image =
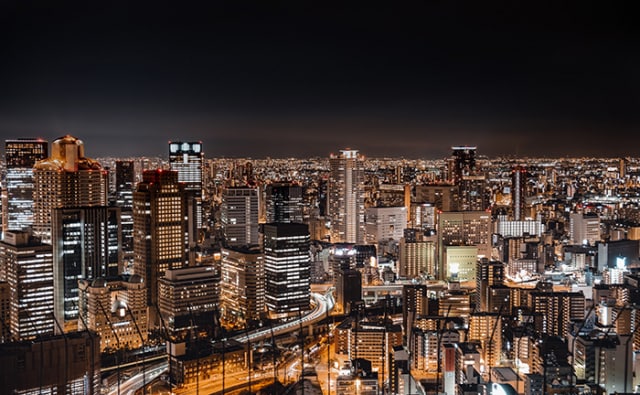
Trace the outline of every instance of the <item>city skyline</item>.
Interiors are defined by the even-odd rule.
[[[639,144],[638,79],[634,76],[640,61],[635,48],[639,30],[624,6],[554,5],[553,9],[512,5],[412,3],[360,6],[356,4],[242,3],[222,1],[202,6],[89,4],[3,3],[0,14],[6,61],[0,67],[4,94],[0,100],[0,136],[4,139],[39,136],[50,141],[69,133],[91,146],[90,157],[167,156],[168,140],[202,141],[206,157],[325,157],[345,147],[354,147],[368,157],[442,158],[449,155],[451,145],[474,145],[484,156],[536,157],[635,156],[629,148]]]

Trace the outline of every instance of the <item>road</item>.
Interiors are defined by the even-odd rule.
[[[253,343],[273,336],[277,336],[299,330],[301,320],[304,327],[321,321],[333,309],[334,303],[329,291],[326,296],[318,293],[311,293],[314,309],[302,317],[271,328],[261,329],[234,337],[238,342],[245,342],[249,339]],[[175,390],[175,394],[207,394],[224,390],[227,386],[227,378],[233,380],[234,375],[238,375],[237,382],[229,381],[228,388],[244,383],[249,384],[247,371],[231,374],[225,374],[225,385],[223,389],[219,375],[211,379],[199,382],[197,387],[193,384]],[[120,394],[132,394],[143,385],[142,372],[120,382]],[[299,360],[299,353],[297,358],[293,357],[285,363],[282,370],[286,373],[282,379],[295,379],[299,374],[299,366],[295,366]],[[147,369],[144,379],[147,384],[166,371],[168,367],[167,362],[165,361]],[[268,371],[262,372],[254,372],[251,377],[257,381],[264,379],[273,378],[273,373]],[[117,389],[109,388],[108,395],[118,395]]]

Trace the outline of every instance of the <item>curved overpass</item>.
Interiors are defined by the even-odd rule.
[[[296,319],[273,327],[273,329],[269,328],[258,329],[247,334],[236,335],[232,338],[239,342],[245,342],[248,340],[251,342],[259,341],[271,337],[272,333],[276,336],[295,331],[299,329],[301,320],[303,326],[313,324],[320,321],[325,318],[328,312],[332,310],[335,304],[333,300],[332,288],[324,295],[317,293],[311,293],[311,297],[314,302],[314,309],[309,312],[300,319]]]

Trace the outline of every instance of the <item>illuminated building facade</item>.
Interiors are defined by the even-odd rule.
[[[120,208],[121,236],[122,241],[121,243],[122,257],[126,271],[133,262],[133,192],[135,188],[135,169],[133,161],[116,161],[115,185],[116,197],[116,206]]]
[[[11,297],[9,284],[6,280],[0,279],[0,343],[6,342],[12,340],[11,333],[10,323],[11,301]],[[0,269],[4,271],[6,275],[6,269]]]
[[[186,194],[184,190],[184,184],[178,182],[178,172],[158,169],[143,171],[143,181],[138,182],[134,196],[134,273],[142,277],[147,286],[147,301],[150,305],[157,306],[158,298],[158,281],[168,269],[175,269],[187,266],[188,260],[188,253],[186,217]],[[150,314],[155,310],[151,309]]]
[[[385,240],[392,240],[399,241],[403,236],[403,232],[407,225],[407,209],[403,206],[397,207],[370,207],[366,209],[365,213],[366,226],[365,224],[366,242],[370,244],[376,244],[380,241]]]
[[[36,163],[33,169],[34,181],[34,234],[42,238],[43,243],[51,243],[51,220],[53,209],[65,207],[107,206],[107,173],[97,161],[84,156],[84,143],[70,134],[55,140],[52,144],[50,157]]]
[[[501,360],[502,340],[502,322],[501,315],[496,313],[476,312],[470,315],[469,320],[469,341],[480,343],[481,347],[482,359],[484,363],[485,367],[484,371],[488,373],[491,367],[498,366]]]
[[[363,161],[357,150],[340,150],[340,155],[332,155],[329,160],[330,168],[327,197],[328,216],[331,222],[331,242],[335,243],[342,242],[363,244],[365,237],[364,179],[364,170]]]
[[[33,194],[34,190],[33,167],[37,161],[45,159],[48,155],[48,142],[41,139],[24,138],[26,139],[17,139],[5,140],[5,162],[6,170],[2,204],[3,208],[2,212],[3,216],[2,220],[3,232],[10,230],[26,230],[32,226],[34,220],[33,213],[34,207]]]
[[[310,239],[307,225],[294,223],[287,224],[277,223],[264,224],[264,245],[265,285],[265,303],[269,314],[273,317],[285,317],[297,315],[299,312],[309,310],[310,306]]]
[[[0,242],[0,268],[8,284],[10,296],[9,314],[10,316],[9,323],[11,330],[11,337],[15,340],[32,340],[40,336],[54,334],[54,318],[53,313],[54,299],[53,265],[52,246],[44,244],[27,232],[21,231],[8,231],[5,235],[4,240]]]
[[[282,183],[267,184],[266,191],[266,222],[271,223],[275,222],[282,223],[304,223],[304,217],[303,191],[301,186],[291,183]]]
[[[414,229],[405,229],[404,236],[400,241],[398,255],[398,273],[400,277],[409,278],[416,278],[423,275],[435,275],[436,271],[435,269],[436,245],[437,241],[435,237],[425,237],[423,233]]]
[[[262,251],[258,248],[237,247],[233,248],[222,248],[222,258],[220,288],[220,299],[222,315],[228,321],[242,324],[254,320],[258,320],[265,312],[265,272]]]
[[[512,181],[511,190],[513,210],[513,219],[516,221],[524,221],[526,216],[525,208],[527,188],[527,175],[528,173],[526,168],[522,166],[517,166],[512,169]]]
[[[600,228],[600,219],[597,213],[585,213],[587,214],[573,212],[569,214],[570,224],[569,237],[570,235],[570,243],[576,245],[595,245],[597,241],[601,241]]]
[[[84,279],[79,281],[80,306],[79,313],[83,318],[79,322],[79,329],[84,330],[88,329],[97,333],[100,339],[100,352],[122,349],[133,349],[142,347],[147,339],[148,328],[146,294],[146,287],[141,277],[136,275],[118,277],[91,279]]]
[[[443,212],[438,215],[438,250],[440,267],[438,269],[438,279],[445,279],[450,274],[451,270],[444,266],[445,258],[446,246],[476,246],[478,258],[491,256],[491,214],[485,211],[470,211],[468,212]],[[473,262],[473,272],[475,272],[475,259]],[[471,278],[475,278],[475,274]]]
[[[541,332],[553,336],[566,337],[569,332],[571,323],[585,319],[585,295],[581,292],[538,292],[531,292],[528,296],[528,306],[532,309],[533,313],[538,313],[542,315],[543,319]]]
[[[490,292],[491,287],[497,285],[502,285],[505,278],[505,264],[497,261],[491,261],[486,258],[484,258],[477,261],[476,278],[476,308],[483,313],[488,311]],[[511,312],[508,310],[504,310],[505,314]]]
[[[212,336],[214,332],[214,325],[216,318],[218,303],[219,274],[214,266],[197,266],[166,270],[164,277],[160,278],[158,286],[160,312],[167,327],[174,339],[185,339],[191,330],[198,335],[202,333]]]
[[[115,276],[119,274],[119,265],[121,261],[120,240],[120,209],[116,207],[95,206],[78,208],[57,208],[52,211],[52,242],[54,261],[53,269],[54,285],[54,313],[59,323],[64,324],[66,332],[76,330],[78,323],[78,280],[88,278]]]
[[[464,176],[470,176],[474,175],[476,168],[476,146],[452,146],[452,156],[448,162],[449,166],[449,180],[458,185]]]
[[[178,172],[178,182],[184,183],[187,194],[188,225],[190,256],[190,262],[194,261],[195,248],[199,238],[199,232],[203,228],[202,213],[203,185],[203,177],[204,155],[201,142],[169,141],[169,163],[172,170]]]
[[[226,246],[238,246],[257,245],[259,242],[258,222],[259,216],[259,197],[257,188],[245,187],[230,187],[224,189],[222,194],[221,215],[221,220]]]

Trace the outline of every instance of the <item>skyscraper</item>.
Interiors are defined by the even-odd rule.
[[[512,185],[511,189],[513,210],[513,219],[517,221],[523,221],[525,218],[525,206],[527,169],[522,166],[516,166],[512,171]]]
[[[135,186],[135,173],[133,161],[116,161],[115,187],[116,195],[116,204],[120,209],[122,244],[122,255],[124,266],[127,267],[132,264],[133,260],[133,193]]]
[[[452,157],[449,163],[449,178],[454,184],[458,184],[462,180],[463,176],[472,176],[475,172],[476,162],[475,158],[476,154],[476,146],[452,146]]]
[[[53,300],[54,294],[52,249],[50,245],[44,244],[27,232],[23,231],[8,231],[5,235],[4,240],[0,242],[0,269],[8,282],[10,295],[10,325],[12,338],[16,340],[31,340],[44,335],[52,335],[54,331]]]
[[[2,218],[3,231],[12,230],[25,230],[33,225],[33,193],[34,189],[33,168],[36,162],[46,158],[48,154],[48,142],[43,139],[17,139],[5,140],[5,153],[6,175],[4,188]]]
[[[178,172],[178,182],[184,183],[187,194],[188,231],[189,239],[190,262],[195,262],[195,249],[199,236],[199,232],[203,228],[202,213],[203,185],[203,155],[201,142],[193,142],[169,141],[169,163],[172,170]]]
[[[266,222],[293,223],[303,223],[303,201],[302,186],[287,182],[269,184],[266,188]]]
[[[264,225],[264,246],[265,284],[265,298],[267,309],[272,317],[290,317],[310,308],[310,239],[307,225],[294,223],[288,224],[273,223]]]
[[[120,211],[118,207],[95,206],[87,207],[57,208],[53,210],[52,221],[52,242],[54,258],[54,313],[60,324],[64,323],[65,331],[72,331],[77,329],[79,297],[78,280],[115,276],[119,274],[119,266],[121,262],[120,237]]]
[[[51,243],[51,220],[53,209],[67,207],[106,206],[107,202],[107,174],[98,162],[84,156],[84,143],[75,137],[68,135],[56,139],[52,144],[51,156],[36,163],[33,169],[34,183],[34,234],[42,238],[43,243]]]
[[[224,189],[222,194],[221,217],[222,227],[226,246],[238,246],[257,245],[259,241],[258,224],[259,196],[256,188],[246,187],[229,187]]]
[[[328,187],[328,216],[331,222],[331,242],[364,243],[365,232],[364,185],[364,172],[363,161],[357,150],[346,149],[340,151],[340,155],[331,155],[329,160],[330,166],[330,173]]]
[[[175,269],[187,266],[188,260],[187,229],[185,219],[186,215],[186,194],[184,190],[184,184],[178,182],[178,172],[158,169],[144,171],[142,181],[137,184],[133,199],[134,211],[134,273],[140,275],[147,285],[147,300],[150,305],[157,306],[158,298],[158,281],[165,273],[166,269]]]

